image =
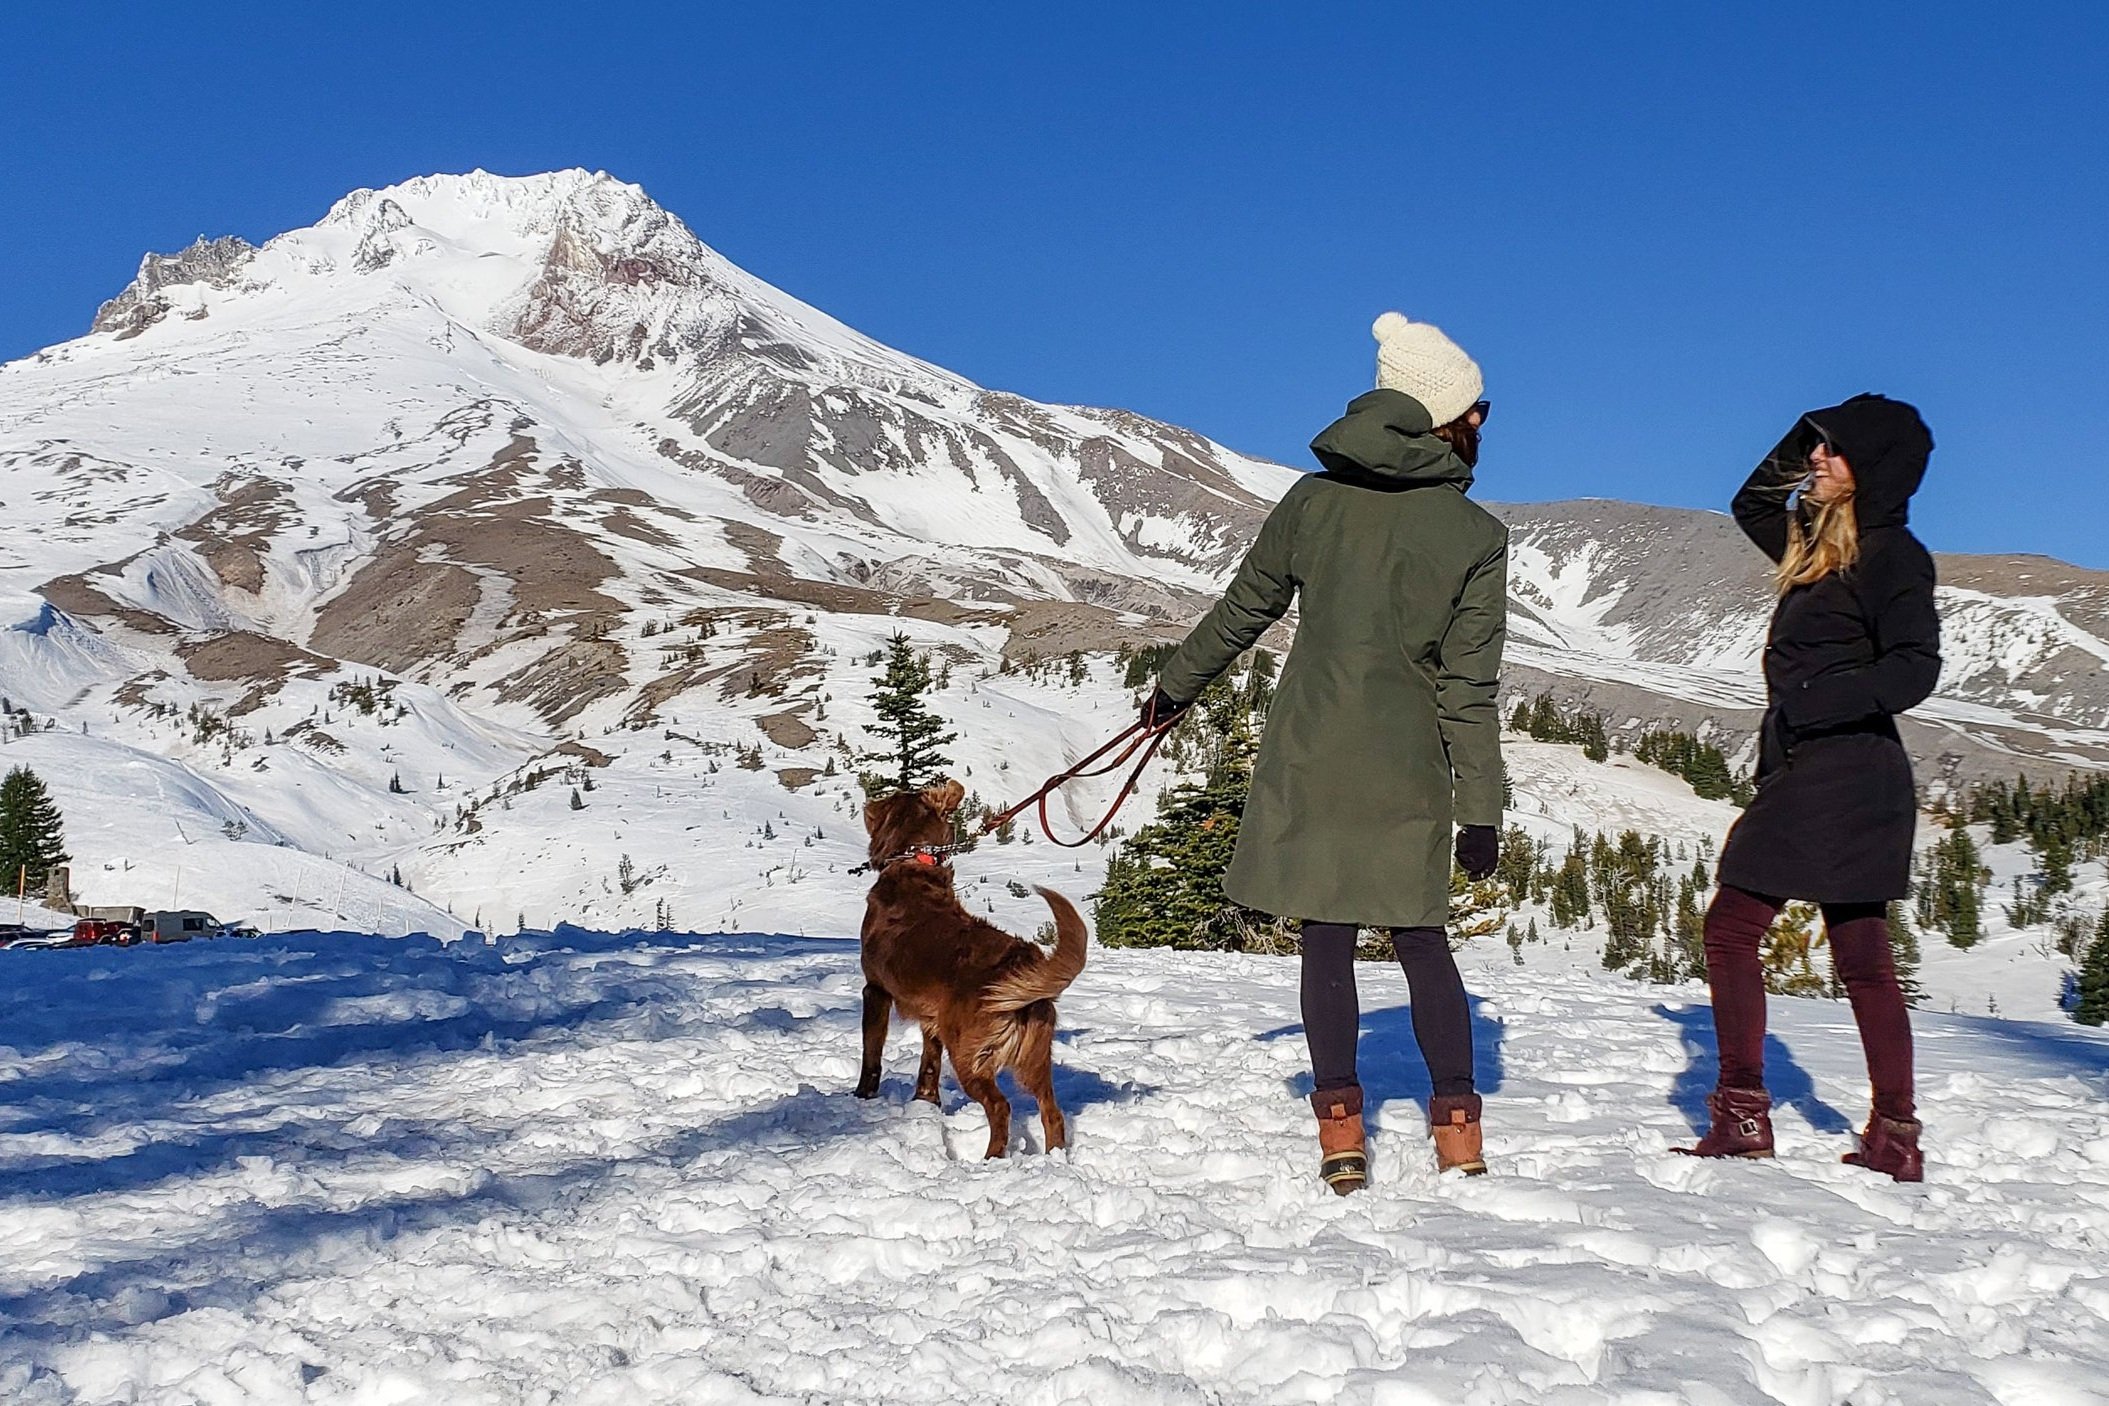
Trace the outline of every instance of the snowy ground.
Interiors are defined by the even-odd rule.
[[[1470,950],[1493,1175],[1438,1181],[1412,1103],[1424,1090],[1395,973],[1367,967],[1364,1078],[1377,1100],[1374,1190],[1340,1201],[1316,1183],[1289,962],[1101,950],[1064,1004],[1058,1086],[1074,1122],[1073,1153],[980,1163],[981,1116],[948,1085],[945,1115],[908,1104],[912,1040],[898,1032],[882,1099],[854,1100],[857,975],[852,943],[786,938],[569,933],[495,945],[294,936],[144,950],[0,955],[0,1393],[5,1402],[1031,1402],[1739,1403],[2056,1406],[2109,1399],[2109,1038],[2068,1025],[1920,1016],[1929,1183],[1903,1188],[1837,1164],[1865,1095],[1847,1010],[1832,1002],[1774,1002],[1782,1158],[1771,1165],[1691,1163],[1667,1151],[1690,1134],[1713,1069],[1706,1010],[1600,974],[1515,966],[1498,942]]]

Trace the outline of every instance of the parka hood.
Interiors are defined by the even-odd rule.
[[[1416,399],[1400,391],[1379,388],[1351,400],[1342,416],[1313,439],[1310,448],[1323,469],[1337,476],[1386,488],[1406,488],[1448,483],[1464,491],[1474,482],[1474,473],[1444,440],[1434,435],[1431,413]]]
[[[1914,406],[1876,394],[1861,394],[1838,405],[1806,413],[1773,454],[1784,465],[1802,465],[1819,440],[1827,441],[1850,465],[1856,485],[1854,498],[1857,522],[1862,529],[1906,525],[1910,500],[1922,483],[1935,441]]]

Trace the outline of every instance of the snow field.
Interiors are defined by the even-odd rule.
[[[1292,964],[1272,959],[1100,950],[1063,1003],[1058,1088],[1073,1125],[1071,1153],[1045,1157],[1029,1115],[1018,1155],[984,1164],[982,1116],[947,1080],[943,1113],[909,1102],[915,1040],[897,1029],[880,1099],[854,1100],[859,980],[852,942],[564,932],[491,944],[310,936],[123,952],[0,955],[0,1397],[13,1402],[942,1402],[973,1396],[1023,1402],[1720,1403],[2098,1403],[2109,1375],[2109,1038],[2070,1026],[1919,1015],[1929,1183],[1902,1187],[1837,1163],[1864,1108],[1858,1047],[1843,1005],[1775,999],[1771,1061],[1782,1153],[1775,1164],[1692,1163],[1667,1151],[1690,1137],[1714,1073],[1707,1011],[1611,977],[1515,968],[1495,943],[1468,948],[1493,1175],[1438,1180],[1419,1120],[1426,1089],[1394,971],[1364,966],[1363,1076],[1373,1101],[1375,1187],[1343,1201],[1316,1182]]]

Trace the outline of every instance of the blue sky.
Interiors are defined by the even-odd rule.
[[[2109,6],[1393,4],[733,5],[160,5],[7,6],[0,37],[0,358],[77,335],[147,251],[226,231],[257,239],[316,220],[338,194],[437,170],[598,167],[642,185],[730,258],[874,336],[989,384],[1049,400],[1128,406],[1286,463],[1370,376],[1369,320],[1387,306],[1442,324],[1482,361],[1494,402],[1479,491],[1506,500],[1598,496],[1717,508],[1797,412],[1872,388],[1920,403],[1940,442],[1918,525],[1938,549],[2042,552],[2109,568],[2109,244]]]

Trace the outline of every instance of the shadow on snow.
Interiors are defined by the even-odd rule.
[[[1712,1122],[1705,1101],[1716,1085],[1718,1076],[1718,1052],[1711,1006],[1697,1004],[1678,1006],[1658,1004],[1651,1011],[1677,1027],[1689,1060],[1672,1085],[1669,1101],[1685,1118],[1695,1133],[1703,1135]],[[1818,1096],[1812,1079],[1779,1036],[1767,1033],[1764,1048],[1765,1080],[1776,1106],[1791,1107],[1818,1132],[1834,1134],[1854,1131],[1854,1125],[1837,1109]]]
[[[233,1202],[175,1244],[159,1243],[44,1284],[20,1275],[0,1298],[0,1325],[19,1341],[71,1341],[206,1307],[240,1311],[289,1277],[317,1274],[399,1236],[436,1233],[504,1209],[558,1213],[627,1174],[655,1169],[669,1176],[696,1159],[766,1149],[793,1154],[904,1125],[913,1080],[889,1079],[875,1104],[806,1085],[769,1103],[611,1153],[587,1156],[529,1174],[506,1173],[500,1148],[520,1127],[480,1125],[472,1118],[406,1119],[310,1096],[296,1078],[242,1108],[212,1106],[260,1077],[345,1064],[369,1066],[381,1091],[461,1054],[556,1036],[622,1017],[622,1040],[676,1039],[724,1018],[696,1014],[694,971],[654,966],[651,954],[694,949],[723,960],[827,956],[853,972],[855,943],[825,939],[562,932],[489,946],[392,939],[293,936],[191,948],[80,954],[97,960],[64,973],[96,982],[92,999],[53,1000],[48,980],[0,994],[5,1131],[85,1136],[112,1129],[145,1141],[108,1156],[21,1154],[0,1165],[0,1212],[196,1178],[254,1156],[320,1181],[357,1154],[463,1168],[453,1187],[384,1193],[346,1209]],[[778,1005],[733,1017],[751,1029],[781,1034],[808,1020],[833,1028],[852,1060],[859,1043],[860,1009],[848,1002],[801,1017]],[[1057,1064],[1057,1093],[1068,1113],[1141,1097],[1153,1090]],[[720,999],[751,983],[736,980],[714,983],[706,994]],[[1030,1098],[1009,1087],[1022,1120],[1036,1113]],[[376,1114],[385,1120],[371,1136],[348,1125]],[[967,1104],[948,1079],[947,1105]]]
[[[1410,1101],[1423,1111],[1433,1090],[1413,1032],[1410,1003],[1362,1010],[1357,1065],[1368,1109],[1367,1118],[1373,1127],[1381,1127],[1381,1105],[1393,1101]],[[1504,1049],[1506,1027],[1503,1020],[1489,1012],[1482,998],[1468,993],[1474,1054],[1475,1087],[1483,1095],[1498,1093],[1506,1080]],[[1300,1022],[1264,1032],[1255,1038],[1267,1042],[1305,1035],[1305,1026]],[[1287,1088],[1300,1099],[1307,1099],[1315,1087],[1308,1070],[1287,1081]]]

